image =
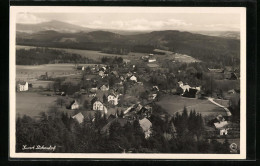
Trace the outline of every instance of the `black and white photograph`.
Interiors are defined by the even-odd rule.
[[[181,159],[246,159],[246,9],[241,7],[109,7],[11,6],[10,11],[10,116],[10,158],[76,158]]]

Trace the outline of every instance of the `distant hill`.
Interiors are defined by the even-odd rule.
[[[93,31],[92,29],[75,25],[73,24],[63,22],[55,20],[52,20],[52,21],[35,24],[25,24],[17,23],[16,26],[16,31],[23,32],[31,33],[35,33],[37,32],[51,30],[59,32],[69,32],[73,33],[77,32],[82,31],[86,32]]]
[[[227,38],[234,39],[240,39],[240,32],[238,31],[194,31],[191,33],[196,33],[205,35],[210,36],[214,36]]]
[[[79,32],[75,33],[59,32],[51,30],[43,31],[31,34],[27,33],[17,33],[17,44],[22,45],[42,46],[49,47],[83,49],[96,50],[109,53],[126,54],[129,52],[138,52],[151,53],[155,48],[169,50],[175,52],[189,55],[197,59],[207,62],[217,62],[229,65],[235,63],[239,64],[240,52],[240,40],[221,37],[203,35],[187,32],[182,32],[174,30],[162,31],[155,31],[148,33],[129,35],[122,35],[115,33],[104,31]]]

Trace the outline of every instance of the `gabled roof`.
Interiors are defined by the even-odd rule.
[[[224,121],[220,122],[214,123],[214,126],[218,129],[222,129],[229,124],[228,123],[227,121]]]
[[[23,81],[17,81],[17,84],[24,85],[29,82]]]
[[[70,103],[70,107],[74,104],[75,104],[79,105],[77,101],[75,100],[74,100]]]
[[[84,119],[84,117],[80,111],[79,113],[73,116],[72,118],[77,120],[79,122],[77,123],[82,123]]]
[[[152,127],[152,123],[146,118],[145,118],[141,120],[139,120],[140,127],[141,126],[143,130],[143,131],[147,131]]]

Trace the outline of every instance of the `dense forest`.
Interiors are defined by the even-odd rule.
[[[120,153],[124,152],[139,153],[223,153],[229,153],[229,143],[227,140],[222,144],[215,140],[208,141],[203,135],[203,130],[204,124],[201,115],[192,110],[188,115],[186,108],[185,107],[182,114],[178,114],[173,118],[166,118],[165,122],[158,115],[154,114],[148,119],[153,123],[152,130],[152,134],[147,140],[145,137],[141,127],[140,126],[138,120],[128,122],[123,126],[116,121],[111,124],[109,128],[109,135],[101,133],[101,129],[107,124],[107,117],[102,115],[98,110],[92,118],[90,114],[81,125],[79,124],[65,113],[58,112],[54,107],[49,112],[41,114],[38,120],[33,119],[27,116],[18,117],[16,123],[16,152],[24,152],[22,149],[24,145],[30,146],[37,145],[56,146],[54,152],[59,153]],[[35,150],[26,150],[26,152],[40,152],[34,149]],[[92,122],[93,117],[96,119]]]
[[[17,35],[17,45],[23,45],[47,47],[68,48],[92,50],[102,51],[108,53],[113,53],[125,55],[131,52],[154,53],[154,49],[161,49],[189,55],[197,59],[207,62],[217,62],[223,65],[240,65],[240,44],[239,40],[195,34],[187,32],[173,31],[157,31],[149,33],[134,35],[121,35],[109,32],[102,31],[71,33],[61,33],[54,31],[44,31],[33,34],[27,34],[25,33]]]
[[[42,64],[59,63],[88,63],[90,60],[87,58],[80,56],[82,55],[68,53],[64,51],[52,49],[44,48],[32,48],[30,49],[22,49],[16,50],[16,64],[19,65],[38,65]]]

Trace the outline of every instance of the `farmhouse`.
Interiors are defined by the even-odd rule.
[[[79,105],[77,101],[75,100],[71,103],[70,108],[73,110],[79,109]]]
[[[107,98],[109,103],[113,104],[114,105],[118,105],[118,95],[113,94],[109,94]]]
[[[79,113],[73,116],[72,118],[74,119],[80,124],[83,122],[84,118],[84,117],[80,111]]]
[[[152,124],[147,118],[143,118],[142,120],[139,120],[139,123],[141,127],[142,128],[145,135],[146,140],[148,138],[149,138],[152,132],[151,130]]]
[[[29,84],[27,83],[29,82],[19,81],[17,85],[17,91],[28,91]]]

